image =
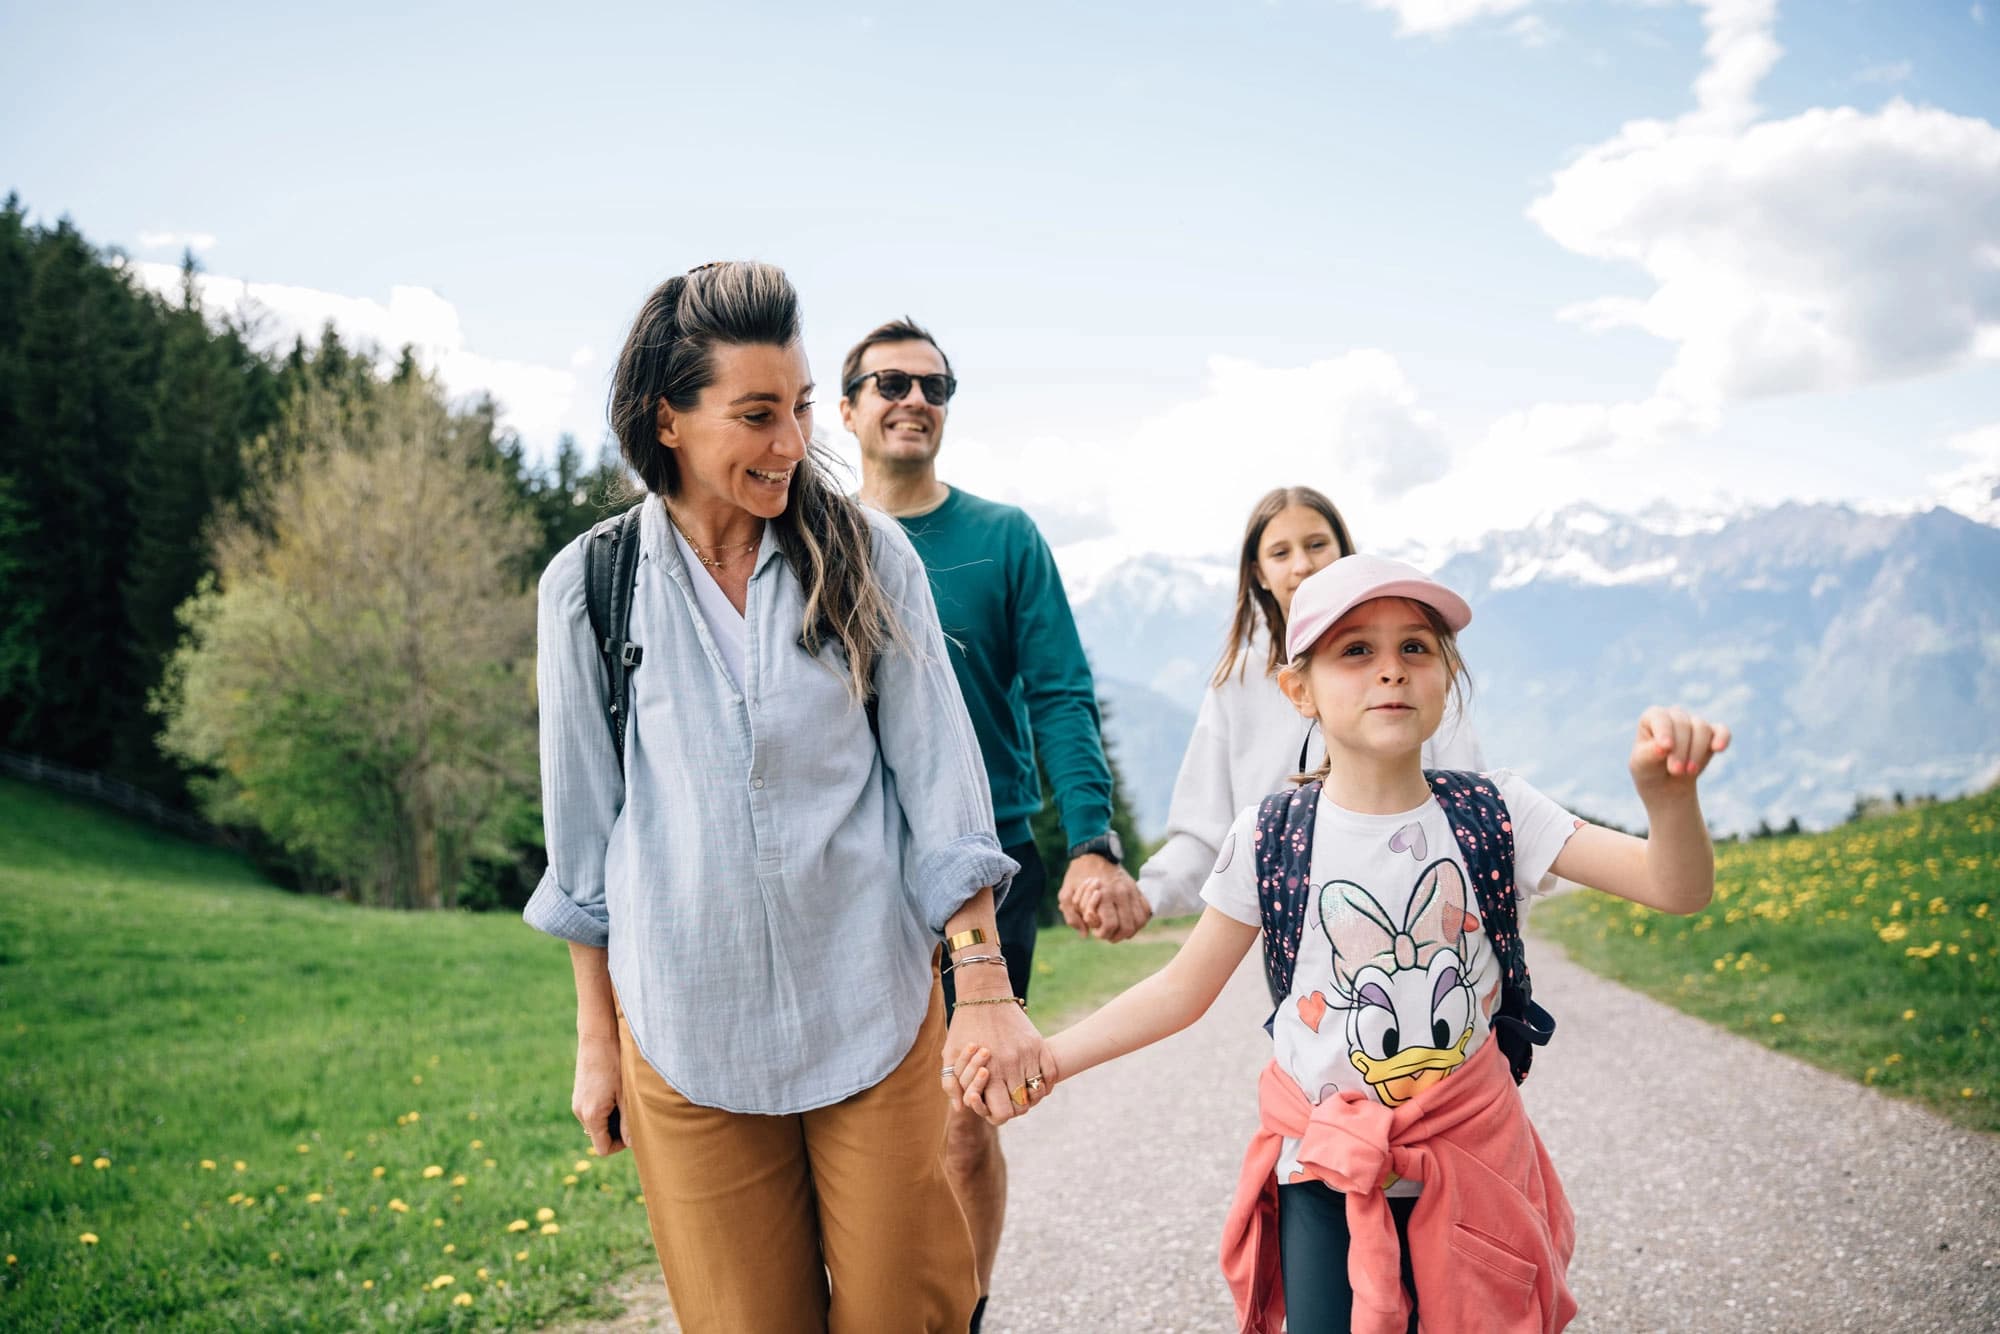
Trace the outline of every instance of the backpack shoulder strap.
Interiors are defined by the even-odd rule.
[[[1524,944],[1520,934],[1515,869],[1515,845],[1510,814],[1491,779],[1472,771],[1426,771],[1426,778],[1447,817],[1471,879],[1487,937],[1501,971],[1502,995],[1490,1026],[1519,1083],[1527,1076],[1535,1046],[1546,1045],[1554,1031],[1555,1019],[1534,1001]]]
[[[1322,783],[1316,780],[1294,789],[1272,793],[1260,802],[1255,832],[1255,869],[1263,931],[1265,972],[1274,1008],[1289,994],[1304,926],[1305,911],[1310,897],[1310,865],[1316,814]]]
[[[644,656],[641,646],[629,641],[632,596],[640,547],[639,533],[643,501],[592,527],[585,546],[585,591],[588,616],[607,679],[607,721],[621,766],[626,720],[629,713],[630,675]]]

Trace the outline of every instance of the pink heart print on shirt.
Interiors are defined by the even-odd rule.
[[[1427,838],[1421,823],[1411,823],[1396,830],[1389,841],[1389,849],[1396,853],[1409,852],[1420,865],[1428,860]]]
[[[1300,1019],[1317,1034],[1327,1008],[1326,998],[1317,990],[1299,999],[1297,1003]]]

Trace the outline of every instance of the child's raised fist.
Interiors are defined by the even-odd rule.
[[[1648,707],[1639,720],[1629,764],[1630,772],[1642,798],[1684,785],[1689,789],[1714,756],[1727,748],[1732,734],[1725,724],[1711,722],[1680,707]]]

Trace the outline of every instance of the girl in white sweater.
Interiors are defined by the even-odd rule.
[[[1235,815],[1322,761],[1324,746],[1276,684],[1293,593],[1308,575],[1356,549],[1340,513],[1325,495],[1308,487],[1284,487],[1266,493],[1251,513],[1240,549],[1238,594],[1228,640],[1198,716],[1173,792],[1164,843],[1145,864],[1137,881],[1153,915],[1183,915],[1201,911],[1200,892]],[[1434,736],[1422,746],[1422,764],[1427,768],[1482,770],[1486,767],[1474,729],[1451,704]],[[1092,903],[1081,903],[1087,917]]]

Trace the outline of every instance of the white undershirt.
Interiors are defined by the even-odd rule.
[[[742,690],[747,637],[746,618],[731,602],[710,570],[703,564],[687,539],[673,526],[674,536],[687,569],[701,614],[722,657],[732,683],[738,691]]]

